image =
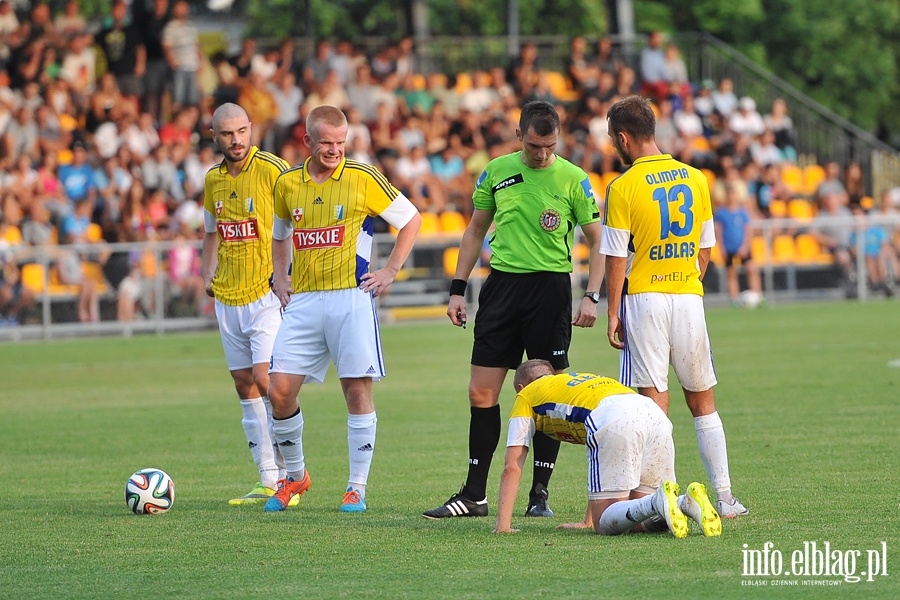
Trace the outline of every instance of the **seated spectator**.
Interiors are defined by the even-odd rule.
[[[0,326],[13,326],[25,322],[28,313],[34,305],[35,299],[33,292],[22,284],[20,269],[13,254],[2,240],[0,240]]]
[[[821,208],[813,222],[815,226],[813,234],[824,249],[831,253],[840,271],[846,297],[851,298],[857,296],[856,281],[856,274],[851,252],[851,226],[850,222],[842,223],[836,223],[832,221],[835,217],[848,218],[853,214],[847,207],[844,198],[846,192],[836,191],[823,195]]]
[[[39,132],[38,125],[34,122],[32,109],[24,105],[15,110],[15,118],[10,121],[3,138],[4,154],[13,164],[22,154],[36,155],[39,150],[38,140]]]
[[[65,249],[60,251],[56,267],[60,282],[66,285],[79,286],[78,317],[81,322],[99,322],[99,285],[94,279],[85,276],[82,265],[83,261],[102,262],[107,258],[102,252],[92,256],[86,252],[82,253],[71,249]],[[60,242],[64,244],[96,244],[88,235],[94,210],[94,200],[90,198],[76,203],[74,211],[63,218],[59,231]]]
[[[756,103],[752,98],[745,96],[740,99],[737,110],[732,113],[728,120],[729,128],[737,135],[744,135],[752,138],[765,132],[765,125],[763,119],[756,109]]]
[[[86,200],[90,200],[93,206],[97,189],[93,186],[93,167],[87,162],[88,156],[87,151],[83,142],[75,141],[72,148],[73,158],[72,163],[63,165],[59,169],[59,178],[65,188],[69,201],[74,204]]]
[[[120,166],[118,157],[114,155],[103,160],[100,166],[94,170],[94,185],[97,190],[97,205],[96,210],[101,216],[100,220],[105,229],[120,221],[122,208],[121,200],[132,185],[133,179],[129,172]]]
[[[444,191],[438,180],[433,173],[423,146],[419,145],[411,148],[408,152],[402,151],[396,162],[393,172],[393,180],[398,188],[404,191],[414,205],[421,211],[427,211],[439,213],[444,210],[446,203]]]
[[[430,93],[427,89],[418,89],[416,85],[416,74],[410,72],[403,76],[401,87],[395,91],[401,102],[403,112],[408,115],[413,114],[422,117],[427,116],[430,112],[435,101],[434,97]]]
[[[733,91],[733,83],[731,79],[726,77],[721,79],[717,90],[713,91],[711,95],[715,109],[726,121],[736,109],[738,105],[738,100]]]
[[[757,202],[757,207],[761,216],[767,218],[771,217],[770,205],[773,200],[789,201],[792,195],[791,190],[784,184],[780,174],[781,170],[778,164],[769,164],[763,168],[760,180],[755,186]]]
[[[44,154],[40,165],[37,170],[37,196],[42,203],[54,206],[54,212],[61,214],[69,209],[69,204],[65,189],[58,176],[58,165],[56,152]],[[45,205],[43,210],[47,210]]]
[[[667,95],[668,85],[668,75],[665,52],[662,47],[663,41],[663,36],[661,32],[655,30],[650,33],[647,39],[647,45],[640,51],[640,65],[641,93],[657,101]]]
[[[329,105],[344,109],[350,104],[350,100],[347,90],[341,85],[337,71],[329,71],[324,81],[314,87],[307,97],[304,103],[309,109],[322,105]],[[396,108],[396,99],[392,89],[390,92],[390,103]],[[240,106],[248,106],[242,102]],[[251,122],[256,122],[251,119]]]
[[[280,75],[277,80],[269,84],[269,90],[276,106],[277,114],[271,127],[272,142],[270,146],[279,155],[282,147],[290,137],[292,128],[297,122],[304,99],[304,92],[297,84],[295,75],[288,71]]]
[[[377,85],[371,74],[371,69],[368,64],[363,64],[356,68],[355,79],[346,88],[349,105],[358,109],[361,113],[363,122],[370,122],[375,120],[376,116],[376,110],[378,105],[376,101],[376,91]]]
[[[195,316],[202,314],[203,308],[207,298],[203,279],[200,273],[200,257],[197,247],[185,242],[191,237],[190,230],[180,229],[175,233],[174,238],[175,245],[169,250],[167,258],[169,281],[172,287],[172,292],[175,297],[170,308],[175,313],[175,306],[184,307],[176,312],[183,312],[174,316]]]
[[[62,13],[56,16],[53,23],[56,30],[64,39],[71,39],[87,31],[87,22],[84,16],[80,12],[80,3],[76,0],[67,0]]]
[[[613,45],[611,38],[604,36],[597,40],[596,53],[593,62],[602,72],[611,74],[615,77],[623,64],[619,55]]]
[[[70,146],[72,138],[71,133],[63,130],[62,126],[58,117],[54,112],[51,106],[47,104],[43,104],[36,109],[35,116],[35,122],[37,129],[37,147],[40,155],[57,154]]]
[[[67,82],[78,104],[84,104],[95,90],[96,72],[96,57],[93,47],[93,35],[86,33],[74,35],[62,60],[59,74],[60,78]]]
[[[815,200],[821,209],[824,205],[826,196],[836,196],[842,199],[847,199],[846,189],[841,178],[841,169],[839,164],[835,161],[829,161],[824,165],[825,177],[817,187],[815,194]]]
[[[507,69],[507,80],[512,86],[515,91],[518,98],[523,99],[528,97],[531,93],[532,88],[535,84],[537,79],[537,74],[540,69],[538,49],[535,43],[530,42],[523,45],[518,56],[512,59]]]
[[[123,145],[127,147],[137,160],[141,160],[150,155],[153,151],[160,143],[159,133],[154,125],[152,113],[144,112],[139,115],[136,122],[130,123],[122,135],[123,141]]]
[[[41,199],[32,204],[28,218],[21,226],[21,231],[23,242],[29,246],[36,247],[55,245],[57,242],[56,230],[51,221],[51,213],[47,208],[46,204]]]
[[[797,153],[794,147],[796,136],[794,125],[792,120],[788,113],[788,109],[786,101],[782,98],[777,98],[773,101],[771,113],[765,115],[764,120],[766,127],[774,133],[775,139],[775,145],[781,150],[784,161],[796,163],[797,159]]]
[[[750,146],[750,151],[754,161],[764,166],[771,164],[781,164],[783,161],[783,154],[776,145],[774,133],[767,129],[764,133],[756,137]]]
[[[439,153],[430,158],[431,168],[433,173],[446,193],[447,197],[447,209],[453,208],[464,214],[471,214],[471,198],[473,186],[473,182],[466,170],[464,160],[449,144]]]
[[[865,184],[862,169],[858,162],[852,161],[846,165],[844,172],[844,177],[843,181],[847,194],[848,205],[851,210],[860,206],[864,197],[868,196],[865,188]]]
[[[332,63],[332,51],[330,42],[327,40],[321,40],[317,42],[314,54],[308,58],[304,66],[303,73],[303,80],[304,86],[308,89],[313,89],[325,82],[328,73],[334,70]]]
[[[33,157],[28,154],[22,154],[17,159],[14,169],[10,172],[8,180],[5,187],[16,195],[18,199],[17,205],[23,210],[27,211],[35,199],[39,197],[39,187],[38,174],[33,165]]]
[[[669,85],[669,89],[670,95],[673,91],[681,100],[692,94],[687,68],[680,51],[677,45],[671,43],[666,46],[664,55],[665,63],[665,80]]]
[[[883,292],[886,297],[892,297],[894,292],[888,276],[889,261],[888,256],[891,239],[890,229],[884,225],[862,224],[866,217],[866,210],[858,204],[851,204],[851,213],[858,217],[860,223],[853,230],[850,236],[849,245],[851,256],[851,261],[855,264],[857,260],[857,253],[858,237],[862,234],[862,243],[866,268],[868,289],[873,292]]]
[[[4,40],[19,29],[20,24],[15,12],[9,0],[0,0],[0,40]]]
[[[582,94],[588,86],[586,84],[589,77],[589,61],[586,54],[587,43],[584,37],[580,36],[574,36],[570,42],[570,53],[564,62],[565,73],[573,89]]]

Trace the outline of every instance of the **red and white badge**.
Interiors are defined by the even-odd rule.
[[[299,223],[302,219],[303,215],[303,209],[301,208],[294,208],[292,212],[293,217],[294,221]]]
[[[217,216],[222,214],[224,204],[223,201],[216,201],[215,204],[215,211]]]

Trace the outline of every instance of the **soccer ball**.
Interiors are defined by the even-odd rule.
[[[175,497],[175,486],[169,475],[160,469],[152,468],[147,468],[135,472],[126,483],[125,494],[126,503],[135,514],[159,514],[167,512],[173,505]]]
[[[753,309],[758,307],[763,300],[763,295],[752,290],[746,290],[739,295],[739,304],[745,308]]]

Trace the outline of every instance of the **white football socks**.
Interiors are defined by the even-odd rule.
[[[376,435],[376,412],[358,415],[348,414],[348,428],[349,472],[348,487],[355,489],[364,496],[373,455]]]
[[[299,409],[296,414],[286,419],[273,419],[273,432],[285,462],[286,476],[298,481],[305,476],[305,463],[302,442],[303,427],[304,423],[302,413]]]
[[[722,422],[717,412],[694,418],[694,422],[700,456],[718,499],[728,501],[732,499],[725,434]]]
[[[271,403],[268,396],[264,396],[263,401],[265,406],[267,417],[267,422],[269,434],[271,440],[274,453],[275,464],[278,468],[278,474],[277,478],[281,479],[285,477],[285,466],[283,457],[274,437],[272,411]]]
[[[263,398],[240,399],[243,415],[242,424],[254,462],[258,468],[262,485],[274,489],[279,476],[279,466],[276,462],[276,454],[270,428],[271,417]]]

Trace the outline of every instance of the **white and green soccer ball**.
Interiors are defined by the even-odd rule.
[[[175,498],[175,488],[174,483],[167,473],[160,469],[152,468],[146,468],[135,472],[126,483],[125,492],[126,503],[135,514],[159,514],[164,513],[171,509]]]

